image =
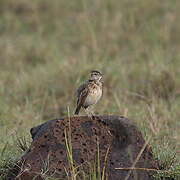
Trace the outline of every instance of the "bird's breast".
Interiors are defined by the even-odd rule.
[[[89,88],[88,94],[85,101],[84,105],[87,106],[89,106],[97,103],[100,98],[101,98],[102,94],[102,88],[96,85],[92,86],[90,87],[92,88]]]

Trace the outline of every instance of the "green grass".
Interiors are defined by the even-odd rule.
[[[0,148],[1,156],[0,161],[1,177],[4,178],[9,168],[20,156],[16,143],[16,135],[31,141],[29,132],[30,128],[51,119],[68,116],[66,109],[69,105],[72,114],[76,104],[75,95],[77,87],[88,77],[88,72],[96,68],[104,73],[104,92],[103,97],[96,107],[97,114],[106,115],[124,115],[136,123],[146,139],[153,133],[151,144],[156,158],[160,162],[159,167],[163,170],[169,170],[171,177],[177,172],[180,165],[180,137],[179,133],[180,123],[179,119],[180,113],[179,109],[180,105],[180,56],[179,47],[180,41],[179,34],[180,28],[179,19],[180,15],[179,8],[180,4],[178,0],[171,1],[167,0],[161,1],[128,0],[119,2],[119,1],[98,0],[57,1],[40,0],[29,2],[23,0],[17,1],[1,0],[0,13],[0,55]]]

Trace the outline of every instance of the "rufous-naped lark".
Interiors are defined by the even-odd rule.
[[[97,103],[101,97],[102,95],[102,82],[100,81],[102,77],[102,75],[99,71],[95,70],[94,69],[91,73],[90,78],[78,88],[77,93],[77,107],[75,111],[76,116],[78,114],[82,106],[82,109],[83,107],[86,113],[87,113],[88,117],[93,117],[93,113],[89,111],[88,107],[93,105]]]

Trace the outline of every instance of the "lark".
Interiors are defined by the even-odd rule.
[[[85,111],[88,116],[88,117],[93,118],[94,116],[93,112],[88,109],[89,107],[90,106],[95,105],[100,99],[102,95],[102,90],[103,88],[101,80],[103,75],[99,71],[95,70],[93,70],[92,72],[91,70],[90,78],[78,88],[77,93],[77,107],[75,111],[75,114],[78,115],[80,111],[81,107],[84,108]]]

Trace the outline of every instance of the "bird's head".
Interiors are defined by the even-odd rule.
[[[99,81],[100,81],[103,75],[103,74],[96,70],[95,70],[91,71],[91,73],[90,80]]]

